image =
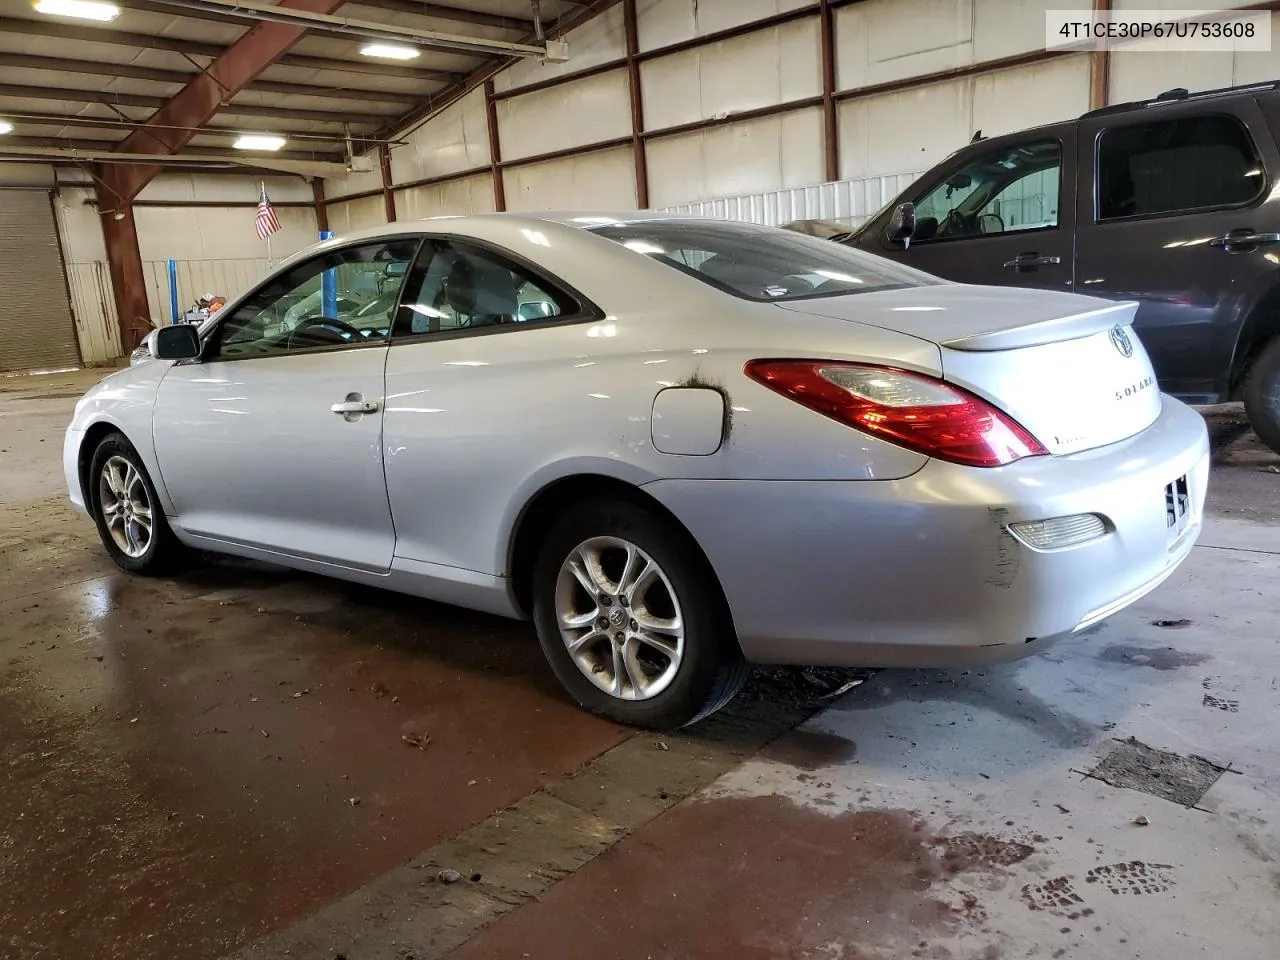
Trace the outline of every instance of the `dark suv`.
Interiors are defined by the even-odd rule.
[[[1250,422],[1263,442],[1280,453],[1280,100],[1279,82],[1192,94],[1176,89],[1149,101],[1106,107],[1074,120],[973,142],[936,166],[844,242],[954,280],[971,283],[1040,287],[1140,302],[1134,326],[1152,359],[1162,390],[1196,405],[1243,399]]]

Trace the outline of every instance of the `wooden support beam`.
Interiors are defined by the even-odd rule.
[[[1107,106],[1109,101],[1110,67],[1110,52],[1104,41],[1099,40],[1090,56],[1090,109],[1095,110]],[[1093,0],[1093,13],[1109,16],[1112,0]]]

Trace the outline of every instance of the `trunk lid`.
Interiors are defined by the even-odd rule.
[[[1117,442],[1145,430],[1160,415],[1160,393],[1148,356],[1131,327],[1136,305],[1049,291],[943,284],[846,296],[792,301],[777,305],[793,312],[843,319],[885,328],[932,342],[939,347],[944,378],[989,400],[1023,425],[1054,454],[1074,453]]]

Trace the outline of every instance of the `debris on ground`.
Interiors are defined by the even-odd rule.
[[[1140,826],[1148,826],[1150,822],[1149,818],[1144,815],[1140,815],[1131,822],[1135,825]]]
[[[1152,625],[1163,628],[1182,628],[1192,625],[1192,620],[1185,618],[1177,619],[1159,619],[1152,622]]]
[[[659,750],[665,751],[669,751],[669,745],[664,741],[658,740],[655,745]]]
[[[1065,814],[1069,814],[1070,810],[1060,803],[1055,803],[1054,806],[1058,809],[1060,813]]]
[[[452,884],[461,880],[461,875],[458,871],[451,868],[446,868],[439,871],[437,877],[439,881],[446,884]]]
[[[402,734],[401,739],[405,744],[424,750],[430,745],[431,739],[429,735],[424,732],[420,734],[412,733]]]
[[[390,690],[385,685],[380,682],[374,682],[371,687],[371,691],[376,698],[384,698],[390,695]]]
[[[348,803],[353,807],[359,806],[361,802],[361,798],[357,796],[349,798]]]

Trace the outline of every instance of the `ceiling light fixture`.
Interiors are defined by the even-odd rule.
[[[234,143],[235,149],[274,151],[280,150],[286,143],[285,138],[273,135],[243,134],[238,137]]]
[[[0,135],[11,133],[15,126],[10,122],[5,120],[0,120]]]
[[[360,48],[361,54],[368,57],[397,60],[409,60],[417,58],[421,53],[416,47],[378,43],[373,43]]]
[[[33,8],[39,13],[47,15],[106,22],[114,20],[120,15],[121,9],[116,4],[94,0],[37,0]]]

